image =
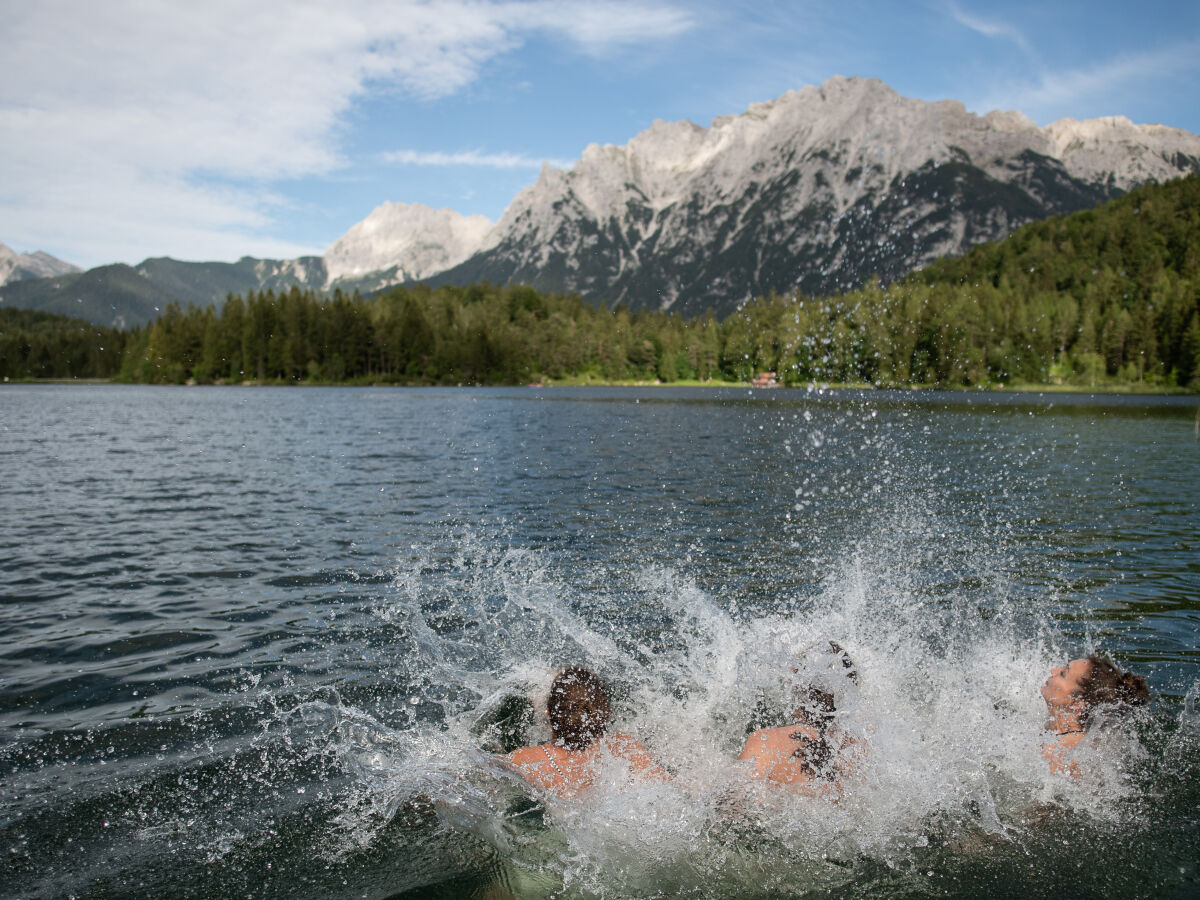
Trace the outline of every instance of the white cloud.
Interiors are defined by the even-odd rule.
[[[426,100],[450,95],[473,83],[488,61],[517,47],[532,34],[551,32],[591,55],[679,34],[692,25],[687,14],[671,7],[608,3],[346,0],[341,2],[247,3],[224,0],[190,3],[118,1],[85,4],[60,0],[6,6],[4,50],[0,58],[0,237],[22,245],[54,247],[84,265],[166,252],[191,258],[274,252],[288,246],[266,236],[281,208],[262,186],[273,181],[330,172],[342,164],[338,141],[346,112],[371,89],[395,89]]]
[[[1030,44],[1024,36],[1017,28],[1006,23],[991,21],[965,11],[952,1],[947,7],[953,19],[959,24],[985,37],[1002,39],[1010,41],[1027,53],[1031,52]]]
[[[441,152],[424,152],[409,150],[400,150],[381,155],[384,161],[392,164],[426,166],[458,166],[509,169],[529,168],[538,169],[545,163],[557,168],[569,168],[574,162],[570,160],[547,159],[512,153],[484,153],[480,151],[463,151],[451,153]]]

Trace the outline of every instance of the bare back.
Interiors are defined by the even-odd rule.
[[[740,755],[739,760],[753,760],[755,767],[751,777],[755,779],[764,779],[781,785],[803,785],[816,780],[803,760],[804,738],[815,740],[821,739],[818,730],[810,726],[794,724],[786,726],[759,730],[752,733],[747,739]]]
[[[661,783],[667,780],[667,773],[653,761],[645,747],[633,737],[622,733],[601,738],[582,750],[569,750],[558,744],[550,743],[520,748],[502,757],[504,763],[514,769],[531,784],[565,798],[575,797],[593,786],[599,766],[607,758],[623,760],[626,764],[632,776],[641,781]]]
[[[808,724],[795,723],[785,726],[754,731],[747,739],[739,757],[742,761],[753,761],[755,767],[750,774],[751,780],[760,780],[786,787],[796,792],[816,796],[834,795],[835,801],[841,790],[835,778],[817,776],[812,762],[814,745],[822,741],[834,743],[833,775],[843,775],[847,763],[843,755],[848,750],[853,757],[858,754],[853,750],[857,742],[843,734],[839,746],[837,739]]]

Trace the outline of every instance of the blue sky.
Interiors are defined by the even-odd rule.
[[[1200,4],[1194,2],[980,2],[976,0],[916,0],[903,5],[867,0],[732,3],[634,2],[412,2],[408,0],[339,0],[335,2],[81,2],[2,0],[0,67],[0,241],[19,251],[43,250],[84,267],[164,255],[190,260],[317,255],[384,201],[418,202],[497,219],[518,191],[535,180],[541,164],[570,165],[591,142],[623,144],[658,118],[702,123],[836,75],[877,77],[908,97],[961,100],[973,112],[1016,108],[1043,126],[1059,118],[1119,115],[1200,132]]]

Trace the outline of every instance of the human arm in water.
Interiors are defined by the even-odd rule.
[[[642,743],[628,734],[618,733],[602,741],[614,756],[627,761],[632,772],[643,782],[662,784],[670,780],[670,774],[656,762]]]

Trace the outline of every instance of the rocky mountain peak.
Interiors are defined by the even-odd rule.
[[[1111,116],[1082,121],[1064,117],[1042,130],[1050,144],[1050,154],[1060,159],[1070,172],[1094,181],[1111,176],[1112,183],[1124,191],[1150,181],[1163,181],[1175,177],[1200,162],[1200,139],[1188,132],[1156,124],[1136,125],[1124,116]]]
[[[42,251],[31,253],[17,253],[0,242],[0,285],[20,280],[50,277],[81,271],[78,267]]]
[[[420,279],[458,264],[478,250],[492,227],[491,221],[482,215],[465,216],[451,209],[436,210],[419,203],[388,202],[381,205],[330,247],[323,257],[329,282],[362,276],[380,270],[398,266],[397,280]]]

